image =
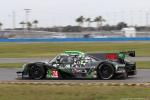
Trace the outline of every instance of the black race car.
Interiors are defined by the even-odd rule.
[[[67,78],[90,78],[101,79],[106,80],[114,78],[121,78],[125,79],[130,75],[135,75],[136,73],[136,63],[134,62],[128,61],[124,58],[127,56],[135,57],[135,51],[131,51],[115,53],[85,53],[78,51],[65,51],[65,52],[57,56],[51,60],[42,62],[37,62],[25,64],[23,66],[23,70],[17,72],[18,76],[22,78],[27,78],[39,80],[39,79],[50,78],[66,79]]]

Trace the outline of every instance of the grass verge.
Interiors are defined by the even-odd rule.
[[[125,42],[121,43],[115,42],[117,43],[105,42],[93,42],[87,43],[88,42],[84,43],[0,43],[0,57],[3,58],[14,58],[19,57],[17,58],[34,57],[48,57],[55,56],[55,55],[65,51],[68,50],[79,50],[85,52],[99,52],[103,51],[108,52],[122,51],[131,50],[135,50],[138,57],[139,56],[150,56],[150,52],[149,54],[150,48],[150,43],[148,42]]]
[[[137,64],[137,68],[140,69],[150,69],[150,61],[140,61],[136,62]]]
[[[24,63],[0,63],[0,68],[21,68],[23,64]]]
[[[107,86],[85,85],[79,86],[75,85],[71,86],[67,85],[16,85],[0,84],[0,96],[1,100],[128,100],[130,97],[130,100],[136,99],[148,100],[150,99],[150,94],[149,96],[150,90],[150,88],[145,87],[141,87],[135,86],[134,87],[130,86]]]

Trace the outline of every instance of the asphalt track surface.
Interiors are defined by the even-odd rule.
[[[38,80],[38,82],[44,81],[47,82],[61,82],[65,83],[69,82],[78,83],[88,83],[97,82],[95,83],[104,82],[114,82],[121,83],[119,82],[128,83],[135,83],[150,82],[150,69],[138,69],[137,71],[137,75],[129,77],[128,79],[124,80],[119,79],[107,80],[95,80],[97,79],[92,80],[88,79],[81,80],[81,79],[59,80],[46,79],[42,80]],[[0,68],[0,81],[28,81],[26,82],[31,81],[36,81],[34,80],[19,80],[17,79],[18,77],[16,73],[16,72],[21,69],[5,68]],[[42,61],[49,60],[52,58],[0,58],[0,63],[26,63],[33,62]],[[133,61],[150,61],[150,57],[136,57],[132,58],[126,58]]]
[[[36,80],[29,80],[29,79],[27,80],[17,79],[18,77],[16,73],[16,72],[21,69],[14,69],[0,68],[0,81],[27,81],[32,82],[30,81],[37,82],[62,82],[66,83],[67,82],[82,83],[88,83],[97,82],[95,83],[100,82],[113,82],[117,83],[115,82],[120,83],[120,82],[127,83],[141,83],[150,82],[150,69],[138,69],[137,71],[137,75],[129,77],[128,78],[124,80],[120,79],[105,80],[89,79],[83,79],[85,80],[78,79],[74,79],[62,80],[54,79],[56,80],[52,79]]]
[[[0,58],[0,63],[27,63],[32,62],[43,61],[53,59],[51,58]],[[150,57],[131,57],[126,59],[129,59],[127,60],[136,61],[150,61]]]

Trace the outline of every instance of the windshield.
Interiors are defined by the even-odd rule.
[[[49,63],[53,63],[58,61],[56,60],[59,59],[61,63],[72,63],[73,61],[73,57],[71,56],[63,55],[59,55],[61,56],[56,56],[56,57],[49,61]]]
[[[48,62],[51,63],[55,62],[58,56],[55,57],[51,60]]]

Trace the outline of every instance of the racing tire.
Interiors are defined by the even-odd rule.
[[[128,74],[126,70],[125,71],[122,75],[122,79],[127,79],[128,78]]]
[[[104,63],[102,64],[98,67],[97,72],[98,78],[104,80],[108,80],[112,78],[113,78],[115,71],[114,66],[112,64],[108,63]]]
[[[37,80],[42,79],[46,77],[46,73],[45,69],[42,65],[38,65],[34,64],[35,65],[31,65],[29,69],[29,76],[32,80],[33,79]]]

